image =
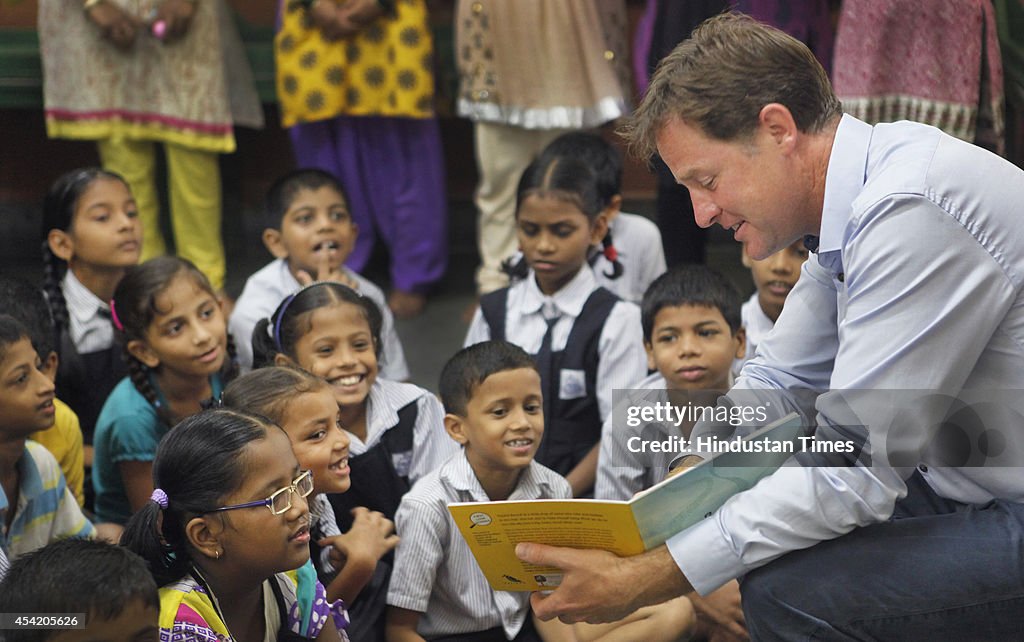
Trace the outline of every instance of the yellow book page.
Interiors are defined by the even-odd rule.
[[[450,503],[448,509],[493,589],[509,591],[529,591],[550,589],[561,584],[560,569],[524,563],[515,556],[514,549],[518,542],[530,542],[576,548],[608,550],[623,557],[643,553],[644,547],[629,505],[624,502],[607,502],[591,500],[538,500],[482,503]]]

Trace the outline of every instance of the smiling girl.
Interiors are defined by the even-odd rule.
[[[174,257],[158,257],[129,270],[116,289],[110,306],[112,321],[123,346],[130,374],[116,386],[104,405],[97,422],[93,482],[96,493],[96,513],[103,520],[123,524],[131,514],[144,505],[152,491],[152,462],[161,438],[172,425],[201,410],[201,402],[219,395],[225,379],[230,377],[235,369],[233,349],[219,301],[206,277],[188,261]]]

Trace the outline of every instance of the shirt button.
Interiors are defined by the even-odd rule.
[[[478,14],[482,12],[483,11],[483,7],[481,3],[479,2],[475,2],[472,6],[472,12]]]
[[[921,464],[918,465],[918,470],[922,473],[927,473],[928,469],[927,465]]]
[[[615,56],[615,55],[614,51],[608,50],[604,51],[604,56],[605,60],[610,61],[614,60]]]

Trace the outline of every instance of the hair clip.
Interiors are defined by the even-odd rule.
[[[116,312],[115,303],[114,299],[111,299],[109,303],[110,313],[112,322],[114,326],[117,330],[122,332],[124,331],[124,327]]]
[[[603,253],[606,259],[611,262],[614,262],[618,260],[618,254],[616,248],[612,245],[608,245],[603,249]]]
[[[155,488],[151,495],[150,500],[154,502],[162,509],[167,509],[169,504],[168,496],[161,488]]]

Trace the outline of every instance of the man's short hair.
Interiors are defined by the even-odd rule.
[[[156,584],[142,559],[127,549],[110,543],[81,539],[64,539],[17,558],[0,584],[0,613],[85,613],[87,617],[111,619],[120,614],[124,608],[135,600],[142,600],[145,605],[159,610],[159,598]],[[5,642],[42,642],[53,635],[55,631],[40,629],[12,629],[4,632]]]
[[[841,114],[841,106],[821,65],[805,45],[782,31],[741,14],[727,13],[709,19],[696,28],[689,39],[681,43],[659,63],[642,102],[620,131],[639,158],[648,158],[656,152],[656,137],[669,118],[677,117],[714,139],[729,141],[745,140],[756,130],[761,109],[769,103],[779,103],[789,108],[800,132],[817,133]]]
[[[653,281],[644,294],[641,304],[643,334],[645,342],[650,342],[656,316],[660,310],[666,307],[689,305],[713,307],[719,310],[734,335],[741,327],[741,313],[742,299],[740,293],[721,273],[702,265],[684,264],[671,269]]]
[[[491,375],[501,372],[523,368],[537,369],[532,357],[521,348],[505,341],[492,340],[478,343],[460,350],[445,364],[440,376],[439,392],[446,413],[465,416],[468,404],[477,388]]]
[[[301,168],[288,173],[278,179],[270,186],[265,200],[264,211],[264,228],[281,230],[284,215],[290,208],[300,190],[308,190],[315,191],[323,187],[328,187],[338,193],[348,206],[348,195],[338,179],[333,175],[317,168]]]

